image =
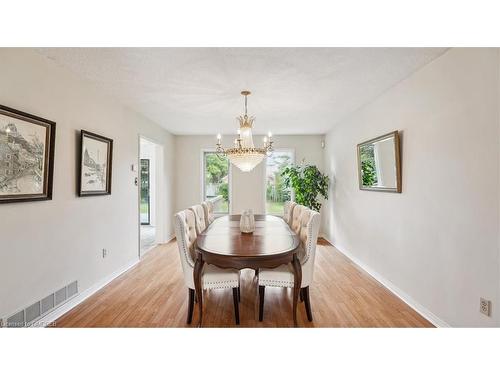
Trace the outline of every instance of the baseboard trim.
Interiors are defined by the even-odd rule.
[[[134,261],[130,262],[125,266],[121,268],[99,281],[89,288],[75,296],[43,317],[32,323],[33,326],[40,327],[46,327],[51,325],[55,321],[62,316],[104,287],[119,276],[127,271],[139,263],[140,259],[135,259]]]
[[[156,243],[154,244],[143,251],[141,253],[141,259],[154,248],[159,245],[162,245],[160,244]]]
[[[389,290],[410,307],[438,328],[447,328],[452,327],[447,323],[441,319],[422,305],[416,301],[407,294],[377,272],[362,262],[351,253],[335,245],[326,235],[322,234],[321,237],[322,237],[359,267],[369,274]]]
[[[156,243],[151,246],[142,252],[141,253],[141,259],[148,253],[157,246],[167,244],[173,240],[174,238],[175,240],[175,234],[171,234],[173,235],[168,236],[166,240],[165,241],[160,243]]]

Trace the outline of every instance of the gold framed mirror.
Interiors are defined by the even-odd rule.
[[[357,145],[358,167],[359,186],[360,190],[365,190],[389,192],[401,193],[401,165],[400,142],[399,132],[395,131],[366,141]]]

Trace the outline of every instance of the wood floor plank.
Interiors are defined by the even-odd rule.
[[[95,294],[57,320],[55,327],[195,327],[198,320],[198,308],[194,309],[192,326],[186,324],[188,293],[184,284],[176,241],[152,249],[134,268],[119,277]],[[310,288],[313,322],[308,322],[303,302],[298,306],[298,321],[300,327],[433,327],[430,323],[327,242],[320,239],[317,249],[314,280]],[[242,270],[241,277],[240,327],[293,327],[292,310],[292,289],[266,287],[264,317],[264,322],[258,322],[258,286],[253,270]],[[235,327],[231,289],[206,291],[204,295],[204,327]]]

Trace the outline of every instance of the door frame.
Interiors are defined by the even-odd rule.
[[[141,253],[141,232],[140,205],[141,201],[140,182],[141,139],[142,139],[155,145],[155,198],[154,222],[156,230],[155,233],[156,245],[166,242],[166,220],[167,214],[166,209],[165,194],[159,194],[159,192],[165,191],[166,187],[165,182],[166,178],[165,165],[164,166],[165,153],[164,146],[157,141],[139,132],[137,140],[138,150],[136,159],[137,167],[136,173],[137,201],[137,207],[138,253],[139,258],[145,255],[151,248],[146,250],[144,253]]]

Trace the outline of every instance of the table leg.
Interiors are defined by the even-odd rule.
[[[298,326],[297,321],[297,308],[300,291],[301,288],[302,274],[301,266],[296,254],[294,253],[292,263],[294,274],[294,279],[293,302],[293,314],[294,326],[296,327]]]
[[[199,312],[199,321],[198,326],[201,327],[202,325],[203,300],[203,292],[201,283],[203,264],[204,266],[204,261],[201,253],[198,253],[194,267],[193,274],[195,287],[195,291],[197,299]]]

